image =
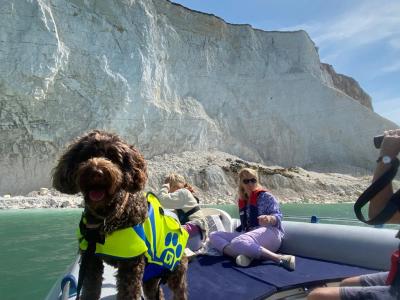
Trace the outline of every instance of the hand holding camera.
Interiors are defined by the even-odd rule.
[[[400,163],[397,157],[400,151],[400,129],[391,130],[385,131],[383,135],[374,138],[375,147],[381,149],[379,158],[378,158],[371,185],[360,195],[354,206],[354,210],[356,215],[359,220],[370,225],[378,225],[386,223],[400,223],[400,190],[395,193],[394,194],[392,182],[397,173]],[[362,207],[369,203],[368,211],[369,219],[365,218],[362,212]]]
[[[384,132],[384,135],[374,137],[374,143],[376,148],[381,148],[381,156],[388,156],[392,158],[396,157],[399,153],[400,151],[400,129],[395,129],[397,130],[389,130]]]

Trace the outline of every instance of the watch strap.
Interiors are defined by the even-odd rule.
[[[390,164],[393,160],[394,158],[391,157],[387,155],[381,155],[383,156],[379,156],[379,157],[376,161],[377,163],[382,162],[385,164]]]

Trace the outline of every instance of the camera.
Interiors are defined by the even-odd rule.
[[[384,135],[378,135],[380,136],[376,136],[373,138],[375,147],[378,149],[380,148],[384,137]]]

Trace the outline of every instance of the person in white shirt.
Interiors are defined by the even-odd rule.
[[[175,210],[182,225],[189,233],[190,238],[188,244],[189,248],[194,251],[198,250],[201,246],[201,241],[205,241],[207,234],[207,224],[200,208],[198,198],[195,196],[193,187],[189,184],[188,184],[183,176],[175,173],[170,173],[165,179],[164,183],[158,194],[159,202],[166,208]]]

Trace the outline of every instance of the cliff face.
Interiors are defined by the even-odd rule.
[[[343,164],[359,167],[370,167],[375,156],[372,150],[371,137],[395,125],[370,110],[336,88],[331,76],[321,64],[313,43],[305,32],[264,32],[245,25],[230,25],[216,17],[192,11],[164,0],[111,1],[103,0],[12,0],[1,3],[0,89],[0,193],[26,192],[49,184],[50,171],[63,147],[73,138],[90,129],[99,128],[116,132],[137,146],[148,158],[160,154],[194,150],[199,151],[217,150],[230,153],[248,160],[287,166],[332,166]]]
[[[361,104],[370,109],[373,110],[371,101],[371,97],[361,88],[357,81],[350,77],[346,76],[342,74],[337,74],[334,69],[331,65],[322,63],[321,65],[322,69],[326,72],[328,81],[330,82],[333,87],[341,91],[347,95],[355,100],[359,101]]]

